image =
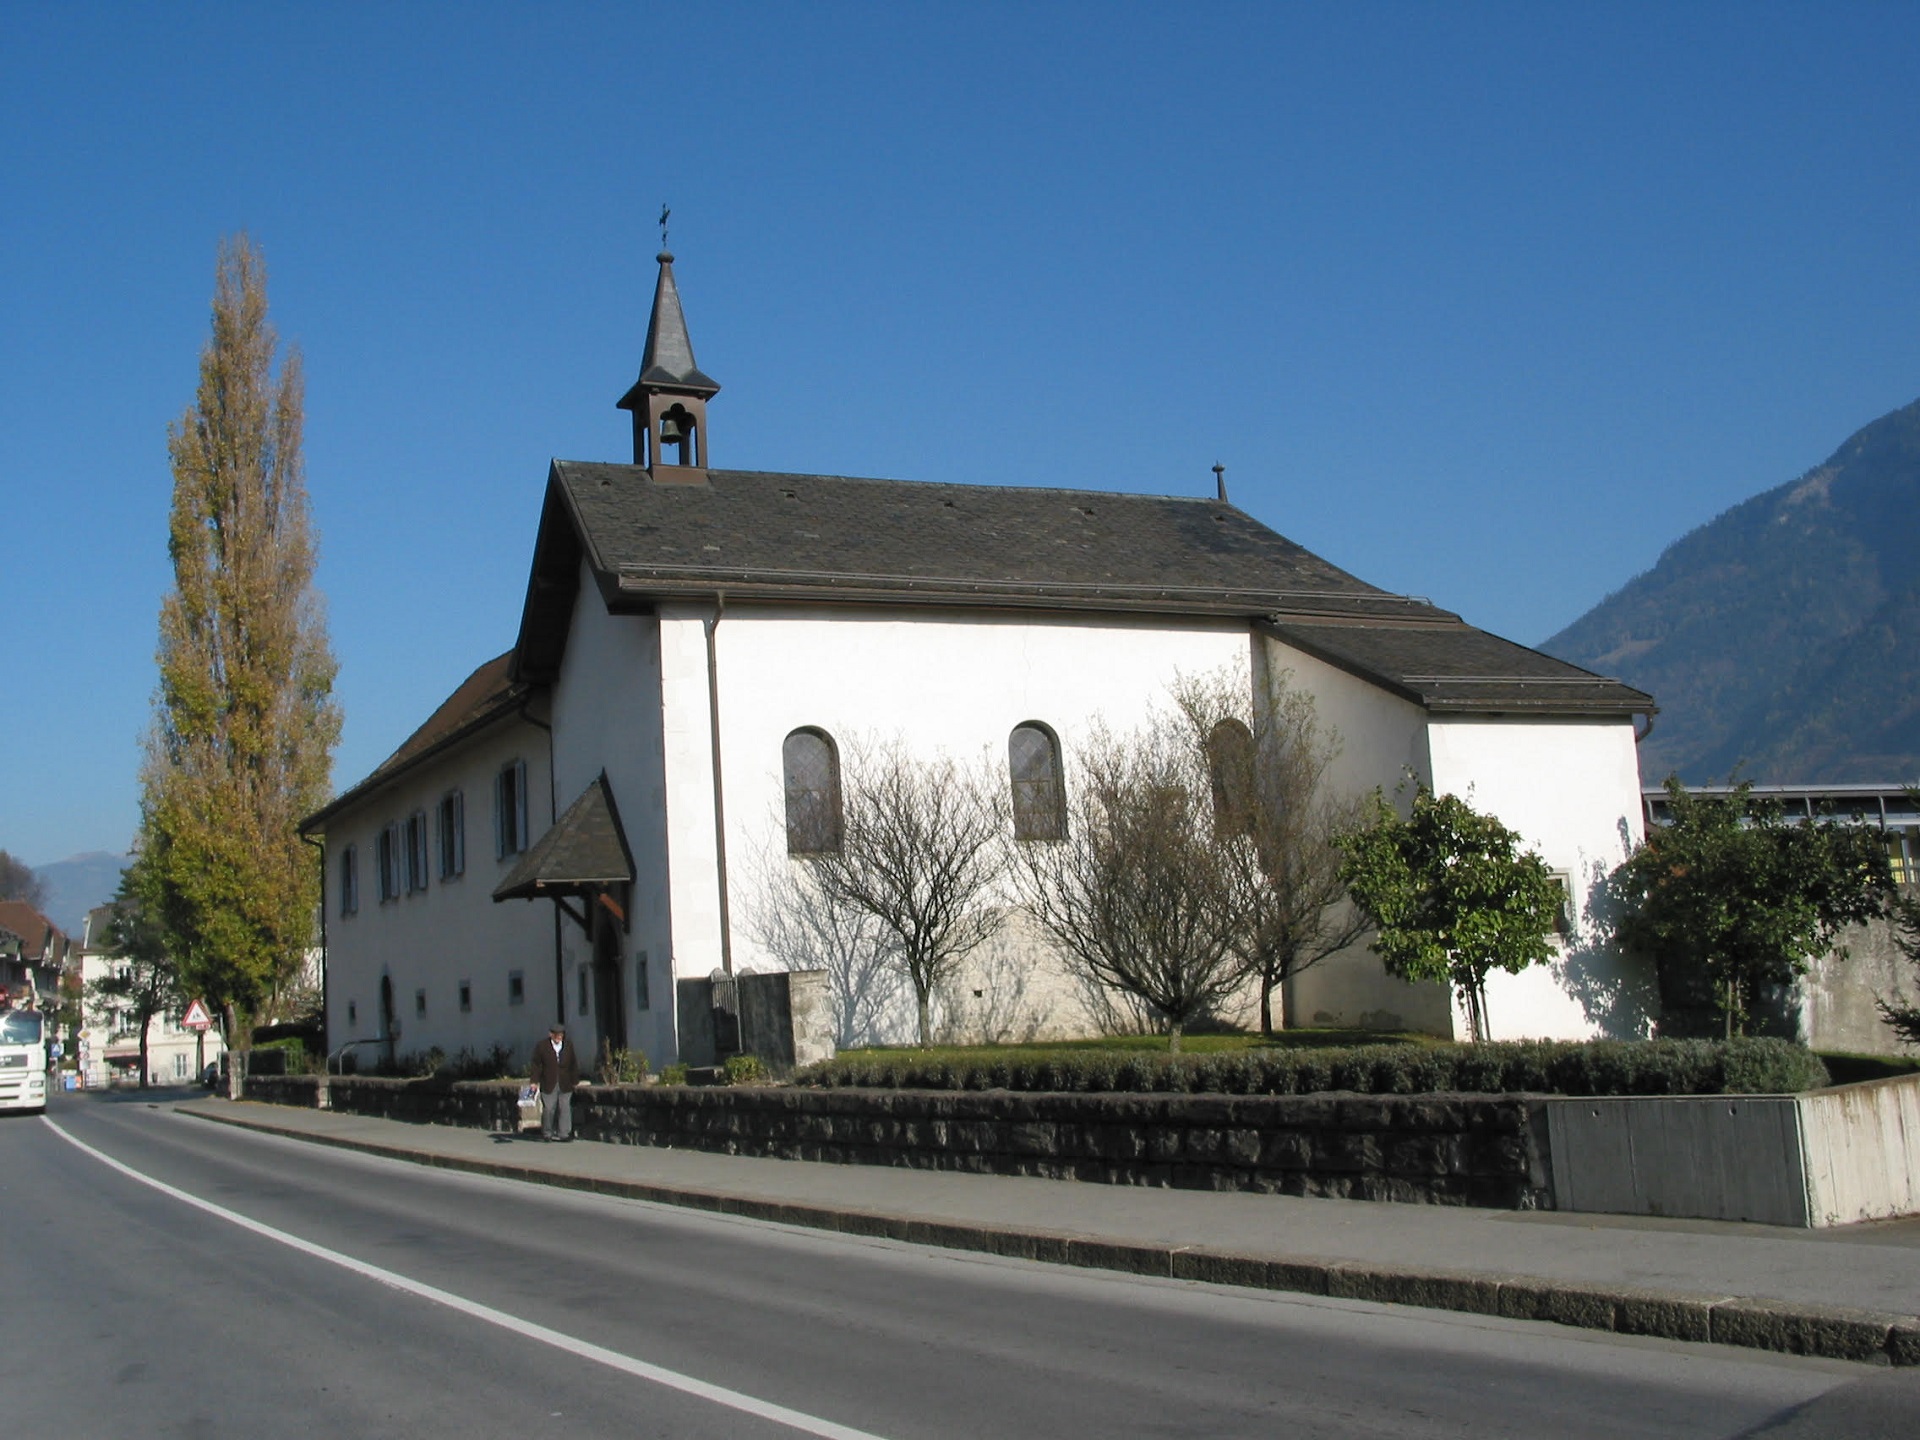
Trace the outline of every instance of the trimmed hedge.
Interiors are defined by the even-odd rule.
[[[1542,1093],[1574,1096],[1795,1093],[1829,1084],[1827,1070],[1810,1050],[1770,1037],[1724,1041],[1688,1040],[1564,1042],[1537,1041],[1427,1046],[1371,1045],[1340,1049],[1269,1049],[1196,1055],[1061,1050],[1020,1059],[922,1060],[909,1053],[823,1062],[796,1075],[796,1084],[825,1087],[1062,1092],[1150,1092],[1279,1095],[1341,1091],[1371,1094],[1481,1093]]]

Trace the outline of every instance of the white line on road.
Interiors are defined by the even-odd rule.
[[[172,1198],[252,1232],[382,1284],[454,1310],[511,1332],[665,1387],[828,1440],[882,1440],[871,1433],[815,1417],[616,1352],[367,1263],[277,1229],[200,1198],[140,1172],[70,1135],[49,1117],[41,1120],[64,1140],[105,1165]]]

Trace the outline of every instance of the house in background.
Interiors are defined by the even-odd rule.
[[[1813,960],[1808,973],[1760,1019],[1763,1026],[1821,1051],[1889,1055],[1910,1053],[1906,1045],[1881,1017],[1877,1001],[1904,1006],[1920,1005],[1920,975],[1899,949],[1890,924],[1884,919],[1846,929],[1835,950]],[[1787,818],[1816,821],[1829,818],[1873,826],[1882,831],[1895,883],[1905,887],[1920,885],[1920,802],[1902,783],[1808,786],[1752,785],[1754,799],[1776,803]],[[1666,824],[1670,806],[1663,787],[1650,787],[1643,794],[1647,826]],[[1695,795],[1729,795],[1735,787],[1724,785],[1688,786]]]
[[[0,982],[14,995],[30,990],[39,1006],[50,1007],[56,1002],[60,974],[70,948],[70,938],[42,913],[23,900],[0,901]]]
[[[140,1037],[137,1017],[126,1003],[97,997],[91,987],[125,965],[112,951],[111,928],[115,907],[111,903],[88,910],[75,958],[81,989],[81,1021],[79,1053],[72,1058],[87,1089],[140,1083]],[[183,1025],[180,1012],[153,1016],[147,1023],[147,1079],[153,1085],[187,1084],[196,1080],[203,1065],[218,1060],[224,1049],[217,1028],[203,1037]]]
[[[1081,747],[1099,725],[1124,734],[1165,704],[1180,677],[1229,673],[1253,700],[1277,677],[1309,691],[1344,746],[1326,782],[1345,791],[1395,790],[1408,775],[1500,814],[1562,874],[1571,895],[1569,934],[1555,965],[1488,982],[1496,1034],[1572,1036],[1644,1028],[1647,1018],[1620,998],[1648,992],[1648,978],[1589,938],[1584,899],[1643,833],[1633,719],[1653,709],[1645,694],[1478,630],[1431,604],[1378,589],[1285,539],[1225,499],[730,470],[713,464],[707,409],[720,387],[695,364],[671,263],[663,253],[640,376],[618,404],[633,413],[633,463],[553,462],[514,648],[480,670],[383,766],[305,823],[326,846],[329,1043],[367,1035],[395,1054],[504,1043],[522,1051],[550,1015],[564,1015],[594,1042],[640,1046],[658,1064],[683,1054],[675,986],[716,972],[780,967],[761,941],[783,875],[837,836],[843,765],[863,746],[897,744],[920,756],[991,757],[1009,778],[1014,839],[1042,845],[1060,833]],[[1300,975],[1284,996],[1288,1024],[1395,1026],[1452,1034],[1463,1026],[1445,987],[1396,982],[1359,947]],[[966,999],[1017,978],[1016,1034],[1085,1034],[1099,1019],[1048,945],[1014,925],[959,984],[947,1020],[964,1030]],[[476,842],[449,872],[448,833]]]

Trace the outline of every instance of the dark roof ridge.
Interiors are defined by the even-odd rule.
[[[1152,500],[1190,502],[1208,507],[1232,510],[1253,517],[1239,506],[1210,494],[1186,494],[1035,485],[994,484],[956,480],[936,480],[810,472],[767,471],[738,468],[707,467],[710,480],[731,475],[770,480],[823,480],[841,483],[942,488],[976,492],[1014,492],[1039,495],[1050,494],[1111,500]],[[634,471],[646,476],[647,467],[620,462],[561,459],[551,458],[550,466],[607,468]]]

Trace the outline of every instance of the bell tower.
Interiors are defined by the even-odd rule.
[[[616,406],[633,412],[634,464],[648,469],[656,482],[706,484],[708,463],[706,403],[721,387],[696,366],[672,268],[675,257],[664,249],[656,256],[659,269],[640,375]]]

